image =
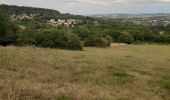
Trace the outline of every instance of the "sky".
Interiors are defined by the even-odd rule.
[[[0,4],[16,5],[21,6],[37,7],[44,8],[54,9],[59,11],[62,13],[67,13],[83,15],[102,14],[109,14],[130,13],[134,14],[145,13],[170,13],[170,0],[0,0]]]

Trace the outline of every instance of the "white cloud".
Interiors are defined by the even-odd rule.
[[[170,0],[160,0],[160,2],[166,3],[170,3]]]
[[[134,4],[139,5],[148,4],[146,5],[151,4],[159,4],[166,3],[170,3],[170,0],[64,0],[64,2],[68,3],[66,4],[71,4],[72,6],[73,3],[78,5],[79,4],[83,4],[81,3],[85,4],[98,5],[104,5],[119,4],[117,3],[122,4]]]
[[[72,4],[70,3],[78,4],[82,4],[82,3],[86,4],[99,5],[106,5],[116,3],[124,3],[128,1],[126,0],[63,0],[68,4]]]
[[[0,0],[0,3],[3,4],[15,5],[24,6],[39,7],[44,8],[48,8],[58,10],[62,12],[62,13],[66,13],[81,14],[92,14],[111,13],[146,13],[152,12],[150,13],[165,12],[170,12],[170,0]]]

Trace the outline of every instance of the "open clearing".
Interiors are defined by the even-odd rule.
[[[123,46],[114,46],[110,48],[87,48],[83,51],[73,51],[54,49],[45,48],[25,47],[15,47],[11,46],[7,47],[0,47],[0,99],[5,100],[50,100],[116,100],[170,100],[170,45],[125,45]]]

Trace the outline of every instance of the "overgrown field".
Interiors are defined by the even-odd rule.
[[[3,100],[70,100],[170,100],[170,45],[156,45],[132,45],[114,46],[110,48],[87,48],[83,51],[73,51],[54,49],[30,47],[15,47],[11,46],[7,47],[0,47],[0,99]]]

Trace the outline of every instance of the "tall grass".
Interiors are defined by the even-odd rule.
[[[3,100],[66,100],[170,100],[169,86],[170,66],[170,45],[153,45],[132,45],[114,46],[110,48],[87,48],[83,51],[74,51],[54,49],[43,48],[27,47],[15,47],[11,46],[7,47],[0,47],[0,99]]]

